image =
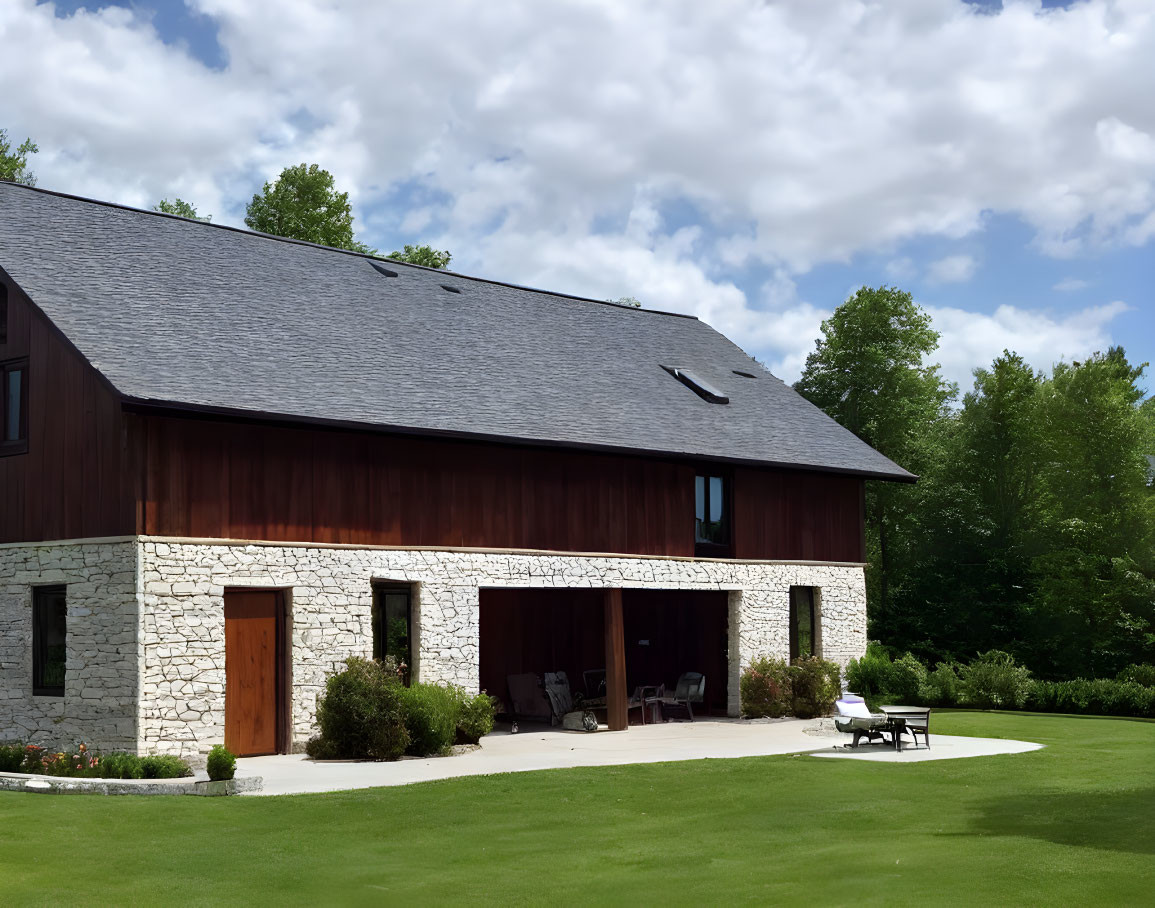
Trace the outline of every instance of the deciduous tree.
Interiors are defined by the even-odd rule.
[[[36,178],[27,168],[27,159],[29,155],[37,153],[39,147],[28,138],[13,151],[6,130],[0,128],[0,180],[6,180],[30,186],[36,186]]]
[[[211,221],[211,215],[200,216],[193,205],[178,198],[171,200],[166,198],[159,201],[153,210],[164,213],[204,221]]]
[[[427,244],[417,246],[406,244],[401,251],[394,251],[387,257],[395,260],[436,269],[444,269],[448,267],[451,259],[450,251],[440,251]]]
[[[254,195],[247,208],[245,223],[251,229],[280,236],[371,254],[376,252],[354,238],[352,214],[347,192],[337,192],[332,174],[314,164],[302,164],[285,168],[274,183],[265,183],[261,192]]]

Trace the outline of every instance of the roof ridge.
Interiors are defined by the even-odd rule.
[[[373,261],[386,261],[393,264],[437,274],[544,295],[610,306],[625,310],[700,321],[695,315],[625,305],[612,301],[538,288],[506,281],[469,275],[444,269],[438,269],[389,258],[268,233],[150,209],[144,209],[128,205],[0,179],[0,184],[60,198],[141,214],[170,219],[286,243],[340,253]]]

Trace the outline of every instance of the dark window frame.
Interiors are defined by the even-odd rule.
[[[32,687],[34,696],[64,697],[65,689],[67,651],[64,660],[65,669],[61,672],[61,681],[59,685],[45,683],[44,674],[48,660],[46,651],[48,647],[46,639],[45,614],[54,604],[64,609],[63,623],[64,621],[65,649],[67,645],[67,589],[65,585],[35,586],[32,591],[32,654],[33,658]]]
[[[6,344],[8,340],[8,331],[9,293],[7,285],[0,281],[0,345]]]
[[[405,612],[406,632],[405,651],[406,649],[405,670],[402,674],[402,682],[408,687],[412,679],[414,638],[413,629],[413,584],[394,582],[374,582],[372,586],[373,592],[373,599],[371,616],[373,637],[372,644],[372,657],[381,662],[387,654],[387,632],[383,624],[384,620],[385,599],[387,595],[403,594],[406,598]]]
[[[0,362],[0,456],[26,453],[28,449],[28,392],[29,380],[28,357],[23,357]],[[16,372],[20,372],[19,422],[17,428],[18,438],[10,440],[6,439],[9,419],[8,407],[10,375]]]
[[[817,626],[818,622],[817,599],[814,586],[791,586],[789,592],[789,634],[790,658],[791,664],[801,656],[819,656]],[[804,591],[806,595],[806,601],[801,603],[808,615],[809,633],[809,651],[804,653],[800,651],[801,647],[799,638],[800,626],[798,610],[800,597],[796,597],[796,591]]]
[[[733,541],[733,487],[732,475],[728,470],[712,469],[703,469],[696,472],[695,478],[694,497],[695,506],[694,521],[695,555],[701,557],[729,557],[732,551]],[[697,507],[697,488],[699,481],[703,481],[704,490],[703,501],[703,515],[709,517],[712,502],[711,479],[720,479],[722,488],[722,506],[721,521],[704,521],[721,524],[721,538],[707,539],[699,532],[699,521]]]

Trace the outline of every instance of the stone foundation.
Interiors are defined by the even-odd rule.
[[[789,586],[819,587],[821,655],[842,664],[864,652],[866,640],[865,593],[862,566],[455,550],[429,550],[177,540],[142,538],[104,545],[83,543],[0,547],[0,706],[0,739],[12,728],[39,739],[63,730],[53,719],[70,716],[68,730],[91,742],[122,741],[140,752],[170,752],[192,757],[223,741],[225,676],[223,600],[226,588],[275,588],[287,591],[291,651],[290,706],[293,746],[300,747],[314,732],[315,702],[327,676],[351,655],[370,656],[372,584],[379,580],[414,585],[415,678],[478,689],[479,591],[484,587],[548,588],[634,588],[729,590],[730,633],[729,708],[736,715],[740,667],[759,655],[788,656]],[[30,695],[31,659],[30,583],[68,583],[70,655],[66,696],[54,704]],[[103,656],[99,662],[72,656],[74,633],[80,652]]]
[[[138,636],[139,614],[137,566],[138,544],[131,540],[101,542],[0,545],[0,741],[32,741],[61,747],[83,741],[102,750],[136,750],[138,739]],[[67,584],[67,661],[64,697],[36,696],[32,694],[32,587]]]

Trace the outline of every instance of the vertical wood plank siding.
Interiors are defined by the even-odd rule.
[[[133,492],[125,480],[123,419],[120,402],[94,371],[27,300],[21,292],[9,283],[7,343],[0,344],[0,361],[28,357],[28,452],[0,457],[0,542],[108,536],[133,533]]]

